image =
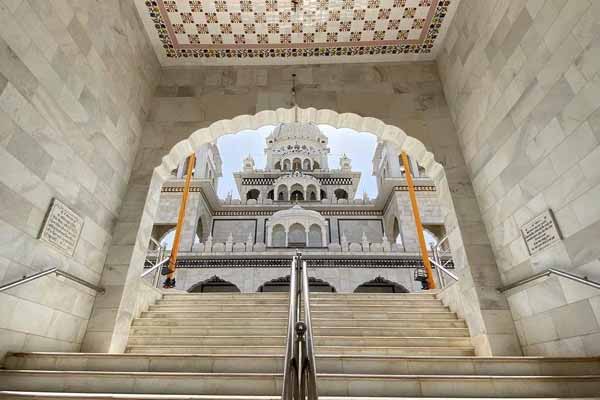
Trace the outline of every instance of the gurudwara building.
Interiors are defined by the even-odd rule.
[[[195,164],[178,255],[177,288],[193,292],[228,291],[255,292],[289,286],[289,258],[300,249],[312,268],[310,277],[320,288],[335,292],[352,292],[366,290],[388,292],[421,290],[422,284],[417,270],[423,268],[403,165],[392,144],[380,142],[373,156],[373,169],[379,192],[378,198],[372,199],[365,195],[355,199],[361,173],[352,170],[351,159],[345,154],[340,157],[338,166],[328,165],[328,139],[314,123],[287,123],[278,125],[266,139],[266,166],[259,170],[251,156],[244,158],[241,170],[233,175],[241,199],[219,199],[216,193],[221,169],[221,158],[216,145],[206,145],[196,152],[196,159],[207,161]],[[185,179],[186,165],[181,163],[162,187],[152,238],[159,243],[171,240],[176,226]],[[443,215],[437,200],[435,185],[416,162],[412,162],[422,220],[433,246],[444,236]]]
[[[326,400],[507,398],[600,399],[600,0],[0,0],[0,399],[188,400]],[[220,195],[231,176],[223,136],[269,132],[259,146],[265,150],[264,159],[236,147],[239,168],[233,175],[238,194]],[[359,135],[371,135],[376,145],[373,154],[336,152],[333,133],[356,147]],[[378,186],[376,197],[359,193],[367,168]],[[360,158],[372,158],[372,168],[358,167]]]

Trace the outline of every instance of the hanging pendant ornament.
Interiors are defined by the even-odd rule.
[[[291,103],[294,108],[294,118],[295,122],[298,122],[298,108],[296,100],[296,74],[292,74],[292,82],[291,95],[292,99]]]

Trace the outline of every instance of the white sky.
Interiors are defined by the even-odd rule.
[[[339,168],[339,159],[344,152],[352,159],[353,170],[361,172],[362,174],[356,197],[361,199],[364,191],[372,198],[377,197],[377,187],[375,177],[372,176],[372,159],[377,143],[376,137],[369,133],[356,131],[349,129],[339,129],[326,125],[318,125],[322,132],[328,137],[330,150],[329,163],[330,170]],[[237,134],[222,136],[217,141],[223,163],[222,168],[223,176],[220,180],[218,194],[220,198],[225,198],[230,191],[235,199],[240,197],[232,174],[242,169],[242,161],[249,153],[254,159],[257,170],[265,167],[266,158],[264,153],[265,139],[273,130],[275,126],[265,126],[253,131],[247,130],[238,132]]]

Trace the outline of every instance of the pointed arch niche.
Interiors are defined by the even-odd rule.
[[[128,328],[142,299],[138,297],[139,276],[142,272],[150,235],[157,212],[161,186],[171,175],[172,170],[203,145],[214,141],[221,136],[271,125],[296,121],[329,125],[335,128],[348,128],[358,132],[368,132],[395,146],[398,152],[404,151],[423,168],[435,184],[444,217],[445,229],[449,237],[451,251],[456,263],[456,272],[462,279],[452,287],[452,298],[444,300],[460,307],[465,304],[463,316],[471,326],[471,333],[478,355],[516,355],[520,350],[514,327],[506,327],[504,322],[512,320],[507,300],[494,289],[502,284],[491,248],[487,239],[475,195],[456,135],[447,122],[440,125],[439,137],[444,143],[434,143],[442,152],[441,157],[453,173],[446,175],[444,168],[422,142],[408,135],[399,127],[387,124],[380,119],[349,113],[340,113],[330,110],[304,109],[288,109],[266,110],[253,115],[241,115],[231,119],[223,119],[195,131],[187,138],[175,144],[149,176],[149,168],[138,172],[135,181],[130,181],[123,203],[140,204],[137,200],[147,193],[143,211],[136,211],[134,216],[121,214],[114,230],[138,233],[128,236],[128,241],[114,239],[108,251],[118,253],[120,257],[108,257],[105,267],[113,270],[115,274],[104,274],[99,284],[110,286],[110,293],[96,302],[89,326],[97,326],[102,317],[102,330],[88,329],[81,351],[108,352],[123,352],[126,346]],[[109,301],[106,296],[117,296]],[[504,330],[498,331],[498,325]]]

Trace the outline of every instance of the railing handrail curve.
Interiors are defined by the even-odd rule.
[[[100,293],[104,293],[105,289],[102,287],[93,284],[83,279],[61,270],[55,267],[39,272],[29,276],[24,276],[19,279],[0,286],[0,292],[7,290],[38,279],[47,275],[54,274],[58,276],[62,276],[70,280],[94,290]]]
[[[150,268],[144,271],[140,276],[142,278],[146,276],[169,261],[169,257],[165,258],[161,261]]]
[[[542,277],[551,275],[553,274],[576,282],[582,284],[598,289],[600,289],[600,283],[587,279],[587,277],[583,277],[558,269],[553,268],[549,268],[544,271],[534,274],[526,278],[517,281],[499,288],[497,289],[501,292],[504,292],[514,288],[538,279]]]
[[[434,260],[431,258],[429,258],[430,261],[435,267],[443,272],[453,279],[453,280],[458,281],[459,279],[459,277],[447,269],[439,263]]]

